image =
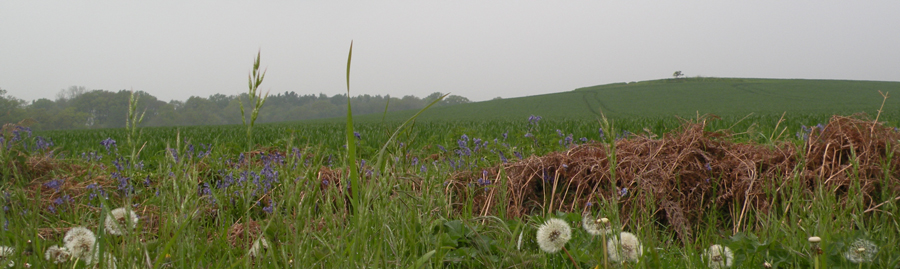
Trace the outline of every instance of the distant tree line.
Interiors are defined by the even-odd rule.
[[[6,90],[0,89],[0,124],[26,122],[33,130],[72,129],[120,128],[125,126],[130,91],[122,90],[115,92],[103,90],[88,90],[82,86],[73,86],[60,91],[54,100],[43,98],[30,103],[7,94]],[[245,109],[252,107],[248,102],[247,94],[233,95],[214,94],[206,98],[193,96],[184,101],[175,100],[164,102],[145,92],[138,91],[138,111],[146,113],[141,126],[174,126],[199,125],[241,124],[240,102],[244,102]],[[346,116],[347,94],[339,94],[330,97],[324,94],[312,94],[302,95],[292,91],[269,95],[258,117],[257,122],[277,122]],[[440,97],[442,93],[436,92],[423,98],[409,95],[399,98],[388,95],[360,95],[351,98],[353,114],[382,113],[390,100],[388,111],[420,109]],[[461,96],[451,95],[435,105],[440,106],[469,103],[468,99]]]

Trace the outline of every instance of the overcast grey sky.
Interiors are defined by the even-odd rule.
[[[293,90],[299,94],[343,94],[346,58],[350,41],[354,41],[351,94],[414,95],[423,97],[435,91],[450,92],[478,101],[500,96],[506,98],[572,90],[583,86],[666,78],[678,69],[690,76],[880,80],[900,82],[900,1],[778,1],[264,1],[3,1],[0,6],[0,88],[20,99],[54,98],[58,91],[72,85],[115,91],[126,89],[143,90],[163,100],[186,100],[189,96],[232,95],[247,91],[247,77],[257,50],[262,50],[262,65],[269,70],[261,89],[277,93]]]

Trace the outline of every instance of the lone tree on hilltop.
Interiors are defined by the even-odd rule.
[[[673,73],[673,77],[677,79],[682,77],[685,75],[681,72],[683,71],[676,71]]]

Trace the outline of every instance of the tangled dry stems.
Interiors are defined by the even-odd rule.
[[[748,223],[748,214],[753,211],[765,214],[782,199],[791,199],[790,186],[797,179],[805,192],[812,193],[819,186],[829,189],[825,193],[836,193],[842,207],[851,195],[862,195],[868,212],[880,202],[894,197],[883,197],[885,193],[900,193],[900,160],[891,157],[898,152],[900,133],[877,122],[866,120],[858,114],[853,117],[834,116],[824,128],[812,128],[805,145],[800,147],[788,142],[761,144],[732,142],[728,131],[705,131],[706,118],[684,123],[681,128],[658,139],[646,136],[634,136],[616,141],[615,183],[610,172],[610,159],[603,144],[589,144],[576,146],[564,152],[556,152],[502,165],[506,179],[507,199],[500,201],[499,188],[481,188],[476,182],[481,173],[456,173],[448,190],[460,201],[474,200],[473,214],[480,215],[496,214],[496,203],[505,203],[506,216],[519,217],[541,212],[586,210],[588,202],[617,200],[623,225],[636,224],[630,214],[643,210],[650,210],[654,220],[673,230],[682,241],[690,240],[705,211],[715,210],[730,220],[735,231],[755,223]],[[499,166],[487,170],[490,177],[498,178]],[[849,193],[854,190],[854,179],[858,179],[859,193]]]

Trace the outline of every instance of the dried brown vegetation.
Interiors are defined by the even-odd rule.
[[[261,226],[255,221],[251,221],[244,223],[234,223],[230,228],[228,234],[228,242],[234,247],[248,249],[252,246],[253,242],[261,235]]]
[[[753,212],[765,214],[781,199],[791,199],[787,186],[797,182],[808,194],[820,186],[827,188],[826,193],[835,193],[841,202],[849,195],[863,195],[867,211],[874,210],[877,204],[894,197],[883,197],[883,193],[900,193],[900,161],[892,157],[898,152],[900,133],[879,123],[856,117],[834,116],[826,126],[811,129],[805,146],[800,147],[788,142],[769,144],[740,143],[731,141],[728,131],[704,131],[707,119],[685,122],[681,129],[657,139],[645,136],[635,136],[615,142],[615,174],[610,172],[611,160],[608,148],[601,144],[580,145],[563,152],[556,152],[488,169],[488,177],[494,184],[484,187],[479,184],[480,174],[464,173],[456,174],[446,190],[453,192],[454,201],[474,200],[473,215],[497,214],[497,203],[505,203],[506,216],[517,217],[543,212],[588,210],[587,203],[592,202],[617,200],[623,225],[633,225],[631,214],[639,211],[633,209],[650,210],[654,220],[672,229],[681,240],[688,240],[706,212],[714,210],[729,218],[734,230],[750,224],[747,215]],[[500,199],[500,187],[508,190],[507,199]],[[859,193],[850,193],[854,184],[858,184]]]

